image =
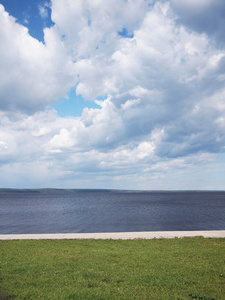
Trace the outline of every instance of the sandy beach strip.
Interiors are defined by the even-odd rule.
[[[54,240],[61,239],[111,239],[115,240],[122,239],[120,240],[137,239],[158,239],[162,238],[169,239],[175,238],[194,237],[201,236],[205,238],[225,238],[225,230],[215,230],[217,231],[211,230],[213,231],[159,231],[133,232],[117,232],[95,233],[65,233],[43,234],[0,234],[0,240],[25,240],[56,239]]]

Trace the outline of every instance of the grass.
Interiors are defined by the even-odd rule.
[[[0,289],[6,299],[163,299],[209,299],[225,299],[225,266],[224,262],[225,244],[225,239],[183,238],[185,239],[135,240],[40,240],[0,241]]]

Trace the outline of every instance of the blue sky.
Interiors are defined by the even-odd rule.
[[[17,22],[23,25],[28,27],[30,35],[38,40],[43,42],[44,40],[43,27],[50,27],[54,24],[51,20],[51,16],[50,1],[28,0],[4,0],[0,2],[5,8],[7,12],[11,15],[16,18]]]
[[[73,0],[32,1],[28,0],[0,0],[0,164],[0,187],[31,188],[51,187],[64,188],[101,188],[158,190],[206,189],[221,190],[225,189],[225,50],[225,4],[223,0],[146,0],[107,0]]]
[[[16,22],[23,25],[27,27],[30,35],[39,41],[44,43],[44,33],[43,29],[47,27],[49,28],[53,26],[54,24],[51,19],[51,1],[27,0],[4,0],[0,2],[5,8],[7,12],[11,15],[16,18]],[[72,88],[65,97],[60,98],[57,102],[52,105],[58,112],[60,116],[80,116],[84,107],[95,108],[98,106],[93,102],[84,101],[81,95],[76,95],[76,91],[75,88]],[[120,34],[129,35],[129,34],[125,29]]]

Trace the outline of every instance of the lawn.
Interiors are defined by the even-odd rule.
[[[1,295],[6,299],[163,299],[209,299],[225,299],[225,239],[206,239],[200,238],[138,240],[40,240],[0,241],[0,285]]]

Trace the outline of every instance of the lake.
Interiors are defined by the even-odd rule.
[[[152,231],[219,230],[225,230],[225,191],[127,191],[105,190],[58,190],[54,189],[34,190],[20,190],[0,189],[0,234],[46,233],[73,233],[114,232]]]

